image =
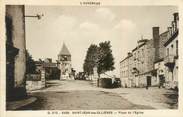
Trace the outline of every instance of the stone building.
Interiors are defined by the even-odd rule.
[[[133,86],[132,82],[133,84],[132,79],[133,81],[132,76],[132,71],[131,73],[133,63],[132,58],[133,60],[132,53],[129,52],[126,58],[121,61],[120,64],[120,72],[121,86],[124,87],[132,87]]]
[[[154,68],[156,72],[156,76],[158,85],[164,87],[165,79],[165,71],[164,58],[163,59],[159,59],[159,60],[154,62]]]
[[[53,62],[51,58],[48,58],[44,59],[44,61],[40,59],[41,60],[35,61],[36,68],[36,72],[40,74],[43,69],[45,70],[45,79],[47,80],[60,79],[60,71],[59,66],[57,62]]]
[[[137,47],[132,50],[132,57],[128,57],[128,56],[123,60],[120,63],[120,78],[124,80],[124,84],[129,84],[126,82],[132,81],[131,86],[140,87],[147,86],[158,86],[160,85],[165,86],[166,84],[166,87],[173,88],[178,86],[178,30],[178,23],[179,19],[178,17],[178,13],[174,13],[174,19],[171,24],[172,24],[171,27],[168,27],[168,30],[160,34],[159,33],[159,27],[153,27],[152,30],[152,39],[148,40],[146,39],[142,39],[138,41],[138,43]],[[131,59],[129,58],[134,58],[131,60],[132,62],[131,66],[133,66],[131,71],[132,73],[132,78],[127,75],[130,73],[126,74],[124,73],[129,69],[130,65],[129,64],[125,65]]]
[[[53,63],[51,58],[46,58],[43,63],[43,67],[45,70],[45,79],[47,80],[60,79],[60,68],[59,70],[58,66],[59,68],[58,63],[54,62]]]
[[[168,33],[168,39],[164,44],[164,45],[166,49],[166,55],[164,59],[164,65],[166,66],[165,75],[166,80],[165,78],[166,87],[171,88],[179,87],[178,86],[178,57],[179,59],[178,52],[178,35],[179,31],[178,22],[179,20],[178,13],[174,13],[173,16],[174,14],[174,20],[172,22],[171,28],[169,28]]]
[[[58,60],[60,71],[60,79],[73,79],[72,72],[71,59],[71,55],[68,49],[65,44],[64,42],[61,50],[59,54],[58,55]]]
[[[130,61],[131,64],[128,66],[125,67],[129,67],[131,68],[125,68],[123,65],[122,67],[123,62],[121,62],[121,71],[124,71],[125,69],[129,69],[130,73],[131,71],[131,76],[129,77],[125,78],[129,80],[125,82],[131,82],[130,85],[134,87],[143,87],[148,85],[149,86],[155,86],[159,84],[159,81],[156,76],[156,72],[154,69],[154,63],[155,61],[160,59],[163,56],[164,48],[162,48],[163,41],[159,41],[161,36],[163,40],[165,38],[164,33],[160,35],[159,34],[159,27],[153,27],[152,30],[152,34],[153,38],[149,40],[150,39],[142,39],[138,41],[138,43],[137,47],[132,50],[132,56],[130,57],[127,57],[124,61]],[[121,75],[121,78],[125,76]],[[128,58],[129,58],[131,59],[129,60]]]
[[[133,66],[132,70],[133,76],[133,81],[135,85],[135,87],[143,87],[149,85],[147,86],[155,85],[155,80],[152,74],[153,70],[153,64],[155,56],[155,50],[153,44],[154,39],[149,40],[145,39],[142,39],[138,41],[138,46],[134,49],[132,50],[133,58]]]
[[[163,32],[165,33],[160,34],[159,39],[159,47],[158,52],[159,50],[159,55],[155,61],[154,63],[154,67],[156,74],[158,85],[164,86],[165,80],[165,68],[164,61],[166,50],[165,46],[164,48],[164,43],[167,41],[168,37],[168,31]]]
[[[126,87],[142,87],[147,85],[154,85],[154,78],[152,75],[153,68],[153,64],[155,53],[154,54],[155,48],[154,50],[153,40],[143,39],[142,39],[138,41],[138,43],[137,47],[133,49],[131,53],[128,53],[128,55],[125,59],[120,62],[120,69],[121,71],[120,76],[122,80],[122,87],[123,85]]]
[[[7,57],[6,64],[6,70],[7,68],[6,75],[6,92],[7,100],[12,99],[18,99],[22,98],[26,96],[25,80],[26,64],[26,52],[25,33],[25,29],[24,6],[22,5],[7,5],[6,8],[6,59]]]

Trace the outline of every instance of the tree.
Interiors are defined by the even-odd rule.
[[[36,67],[35,62],[32,57],[26,49],[26,74],[32,74],[36,73]]]
[[[84,72],[86,72],[88,75],[93,74],[93,70],[94,66],[97,66],[98,70],[99,75],[100,74],[103,73],[107,71],[111,71],[115,69],[114,66],[114,57],[113,57],[111,48],[110,41],[107,41],[99,43],[99,48],[97,45],[91,44],[87,51],[87,52],[83,66]]]
[[[115,69],[114,66],[114,57],[113,57],[111,48],[110,41],[107,41],[99,43],[99,47],[98,54],[99,52],[98,56],[99,54],[98,59],[99,57],[98,61],[99,59],[98,64],[98,72],[99,74],[103,73],[107,71],[111,71]]]
[[[93,74],[93,68],[96,64],[96,60],[98,57],[97,53],[98,49],[97,45],[93,44],[91,44],[87,51],[87,53],[84,61],[83,68],[85,73],[87,73],[87,75]]]

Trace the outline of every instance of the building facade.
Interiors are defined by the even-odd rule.
[[[131,53],[132,53],[131,57],[128,57],[121,61],[121,71],[126,71],[124,70],[129,69],[129,75],[128,77],[126,74],[125,82],[131,82],[129,83],[131,87],[140,87],[151,86],[155,86],[159,84],[159,81],[156,76],[156,72],[154,69],[154,62],[158,60],[164,56],[164,54],[165,50],[162,42],[166,39],[163,39],[166,37],[164,33],[163,32],[160,36],[159,33],[159,27],[153,27],[152,30],[152,34],[153,38],[149,40],[150,39],[142,39],[138,41],[138,43],[137,47],[133,49]],[[123,64],[125,64],[125,61],[129,61],[130,64],[125,68]],[[121,78],[124,78],[125,76],[121,74]],[[161,37],[163,41],[159,41],[161,40]]]
[[[137,87],[152,86],[165,86],[171,88],[177,87],[178,85],[178,23],[179,19],[178,17],[178,13],[174,13],[174,19],[171,24],[172,24],[171,27],[168,27],[168,30],[160,34],[159,33],[159,27],[153,27],[152,30],[152,39],[148,40],[149,39],[142,39],[138,41],[138,43],[137,47],[132,50],[132,56],[128,56],[123,60],[120,63],[120,76],[122,80],[124,80],[122,84],[125,86],[127,83],[127,86]],[[126,71],[131,71],[132,75],[132,77],[131,77],[129,72]],[[129,59],[132,58],[134,59]]]
[[[164,64],[164,58],[159,60],[154,62],[154,68],[156,72],[157,84],[158,82],[159,87],[165,87],[165,83],[164,85],[165,81],[165,68],[166,68]]]
[[[61,50],[59,54],[58,55],[58,60],[60,71],[60,79],[73,79],[72,72],[71,59],[71,55],[68,49],[65,44],[64,42]]]
[[[45,79],[48,80],[60,79],[60,68],[59,70],[58,66],[59,68],[58,63],[54,62],[53,63],[51,58],[46,58],[43,63],[43,67],[45,70]]]
[[[159,87],[163,87],[165,86],[164,82],[165,84],[165,68],[166,68],[164,64],[164,59],[166,55],[166,48],[164,47],[164,43],[167,41],[168,37],[168,31],[163,32],[165,33],[160,34],[159,39],[159,49],[158,47],[159,54],[158,58],[155,60],[154,65],[154,69],[156,73],[156,76]]]
[[[133,66],[132,70],[133,76],[133,81],[135,85],[135,87],[143,87],[148,85],[149,86],[155,85],[156,83],[156,82],[152,73],[153,71],[153,64],[155,57],[155,49],[153,45],[153,40],[142,39],[138,41],[138,46],[134,49],[132,50],[133,56]]]
[[[6,8],[6,56],[7,60],[6,63],[7,68],[6,75],[6,85],[7,91],[6,89],[7,99],[18,99],[22,98],[26,96],[25,80],[26,64],[26,53],[25,34],[25,23],[24,6],[22,5],[15,5],[17,6],[11,5],[7,5]]]
[[[178,13],[174,13],[173,16],[174,14],[174,20],[172,22],[171,28],[169,28],[168,33],[168,40],[166,41],[164,45],[166,49],[166,55],[164,59],[164,65],[166,66],[165,75],[166,79],[165,81],[166,87],[171,88],[179,87],[178,86],[178,57],[179,59],[178,52],[178,35],[179,31],[178,22],[179,20]]]
[[[131,73],[132,65],[132,61],[133,57],[132,59],[132,53],[128,53],[127,57],[123,60],[120,62],[120,72],[121,86],[124,87],[132,87],[132,71]]]
[[[147,85],[153,85],[157,83],[154,81],[154,77],[152,76],[153,66],[154,57],[155,55],[154,50],[153,40],[142,39],[138,41],[138,43],[137,47],[133,49],[131,53],[128,53],[128,55],[125,59],[120,62],[120,77],[122,81],[122,86],[125,87],[142,87]]]

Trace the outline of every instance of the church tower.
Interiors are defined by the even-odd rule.
[[[72,76],[71,63],[71,55],[68,49],[65,44],[64,42],[61,50],[58,55],[59,67],[61,72],[60,75],[60,79],[71,79],[72,78],[71,74]]]

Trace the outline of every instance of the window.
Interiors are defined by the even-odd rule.
[[[142,49],[142,57],[144,57],[144,49]]]
[[[136,59],[136,53],[134,53],[134,62]]]
[[[171,48],[173,48],[173,44],[172,43]]]
[[[178,57],[178,40],[176,40],[176,54]]]
[[[169,48],[167,48],[167,57],[169,54]]]

